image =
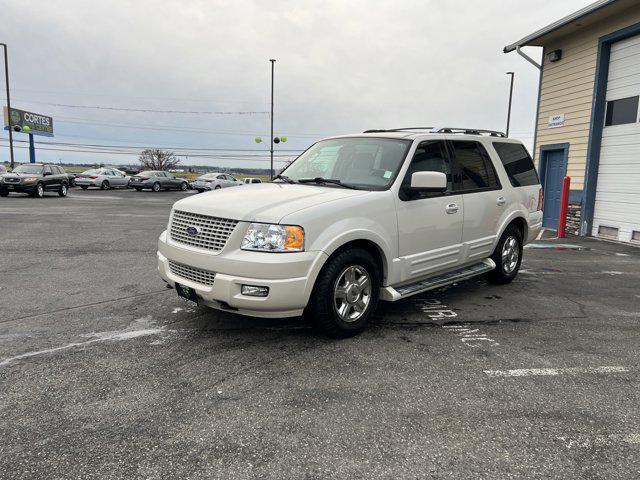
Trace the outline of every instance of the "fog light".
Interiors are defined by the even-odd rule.
[[[264,297],[268,296],[269,291],[269,287],[258,286],[246,285],[242,285],[241,290],[242,295],[258,297]]]

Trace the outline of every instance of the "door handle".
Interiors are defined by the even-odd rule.
[[[459,208],[457,204],[453,203],[451,203],[446,206],[445,210],[447,214],[453,214],[457,212]]]
[[[496,202],[498,206],[502,206],[506,204],[506,200],[505,197],[501,196],[497,198],[497,202]]]

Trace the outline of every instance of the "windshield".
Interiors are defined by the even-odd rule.
[[[40,174],[42,173],[43,169],[44,168],[40,165],[19,165],[14,169],[14,173]]]
[[[346,185],[352,185],[366,189],[379,190],[385,189],[393,182],[411,144],[411,140],[382,138],[360,137],[348,137],[321,141],[313,145],[281,173],[294,181],[305,179],[323,178],[337,180]]]

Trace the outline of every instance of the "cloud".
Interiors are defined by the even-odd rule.
[[[269,58],[276,58],[276,132],[288,136],[287,148],[301,149],[322,136],[372,128],[414,125],[447,125],[505,129],[508,87],[507,70],[517,72],[512,133],[531,145],[537,92],[537,71],[515,54],[503,55],[501,47],[589,3],[585,0],[551,1],[512,0],[474,1],[282,1],[179,1],[96,2],[62,0],[32,4],[3,1],[3,40],[9,44],[12,88],[15,106],[55,116],[57,142],[132,144],[144,146],[215,148],[256,148],[253,136],[268,133],[268,116],[206,116],[82,110],[46,105],[52,103],[188,110],[269,110]],[[40,152],[40,160],[88,161],[89,155]],[[134,156],[94,155],[92,161],[136,161]],[[233,164],[238,161],[201,160],[209,164]],[[141,128],[90,123],[135,125]],[[26,150],[17,154],[26,159]]]

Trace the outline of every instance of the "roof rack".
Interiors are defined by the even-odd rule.
[[[499,131],[480,129],[476,129],[453,127],[402,127],[404,128],[386,129],[374,129],[365,131],[362,133],[373,133],[396,132],[422,130],[426,130],[430,133],[461,134],[477,135],[488,134],[489,136],[506,138],[507,137],[505,133]]]

